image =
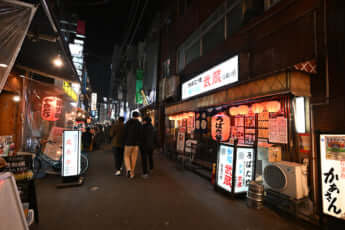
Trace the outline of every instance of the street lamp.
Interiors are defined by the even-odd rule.
[[[53,60],[53,64],[57,67],[62,67],[63,66],[63,62],[60,54],[58,54],[56,58]]]

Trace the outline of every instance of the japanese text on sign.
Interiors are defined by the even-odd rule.
[[[183,100],[197,95],[229,84],[238,81],[238,56],[234,56],[228,60],[206,71],[194,78],[182,84],[182,98]]]
[[[323,209],[323,213],[345,220],[345,161],[340,161],[337,155],[340,151],[334,151],[335,148],[339,150],[339,147],[334,145],[334,140],[337,140],[338,143],[340,139],[345,139],[345,135],[320,135],[320,145],[321,167],[322,199]]]
[[[232,176],[233,166],[233,160],[234,148],[230,146],[225,145],[221,145],[219,150],[218,157],[217,179],[217,185],[222,188],[229,192],[233,191],[232,190],[232,182],[233,174]]]
[[[63,141],[63,159],[62,176],[66,177],[69,176],[75,176],[79,175],[80,171],[80,160],[81,136],[80,131],[64,131],[63,136],[64,134]]]
[[[247,192],[250,181],[253,179],[254,159],[254,149],[250,148],[239,148],[238,147],[236,157],[237,155],[236,162],[236,168],[235,183],[236,181],[235,188],[235,193]]]

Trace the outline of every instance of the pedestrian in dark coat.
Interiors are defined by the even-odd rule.
[[[127,176],[128,176],[133,179],[135,175],[135,168],[138,155],[139,151],[139,147],[142,141],[142,126],[138,119],[139,119],[139,113],[135,111],[132,114],[132,119],[131,119],[125,124],[124,137],[125,142],[124,157],[124,161],[126,168],[127,172]]]
[[[156,145],[156,133],[153,126],[151,122],[151,118],[146,116],[143,120],[143,126],[142,131],[143,135],[143,139],[140,150],[141,152],[142,160],[143,178],[147,178],[148,176],[147,161],[149,162],[149,170],[152,171],[154,166],[153,159],[153,152]]]
[[[115,175],[117,176],[121,175],[121,167],[123,162],[124,148],[124,118],[120,117],[116,123],[111,127],[110,132],[110,136],[112,137],[112,141],[111,142],[113,150],[115,163]]]

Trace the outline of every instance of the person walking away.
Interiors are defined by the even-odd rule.
[[[89,127],[87,127],[86,130],[86,132],[82,133],[82,141],[83,151],[90,152],[92,140],[93,135],[92,134]]]
[[[125,144],[124,153],[124,159],[125,165],[127,172],[127,176],[133,179],[135,175],[135,168],[142,136],[142,126],[138,119],[139,119],[139,113],[135,111],[132,114],[132,119],[131,119],[125,124],[124,135]]]
[[[151,118],[146,116],[143,120],[143,125],[142,132],[143,138],[140,150],[141,151],[142,161],[142,167],[143,173],[142,177],[144,178],[148,178],[147,160],[149,163],[149,167],[150,171],[152,171],[154,166],[153,159],[153,151],[155,147],[156,141],[156,135],[153,125],[152,127]]]
[[[120,117],[117,122],[113,123],[113,124],[110,130],[110,135],[112,138],[111,143],[113,150],[115,166],[115,175],[120,177],[121,173],[121,167],[123,162],[124,146],[124,118]]]

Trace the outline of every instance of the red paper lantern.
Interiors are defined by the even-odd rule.
[[[252,112],[256,114],[263,112],[264,108],[264,107],[263,105],[259,103],[256,103],[252,105],[251,108]]]
[[[231,107],[229,110],[229,114],[233,116],[235,116],[239,114],[238,107]]]
[[[51,96],[49,97],[47,97],[43,98],[42,103],[41,112],[41,116],[43,120],[51,121],[55,121],[59,120],[62,112],[62,107],[63,103],[61,99],[57,97]]]
[[[266,108],[268,112],[279,112],[281,108],[281,105],[279,101],[270,101],[266,103]]]
[[[228,140],[230,136],[230,117],[223,113],[220,113],[212,117],[211,124],[211,133],[213,140],[219,141],[223,142]]]
[[[247,115],[249,111],[249,109],[247,105],[242,105],[238,107],[238,111],[240,115]]]

